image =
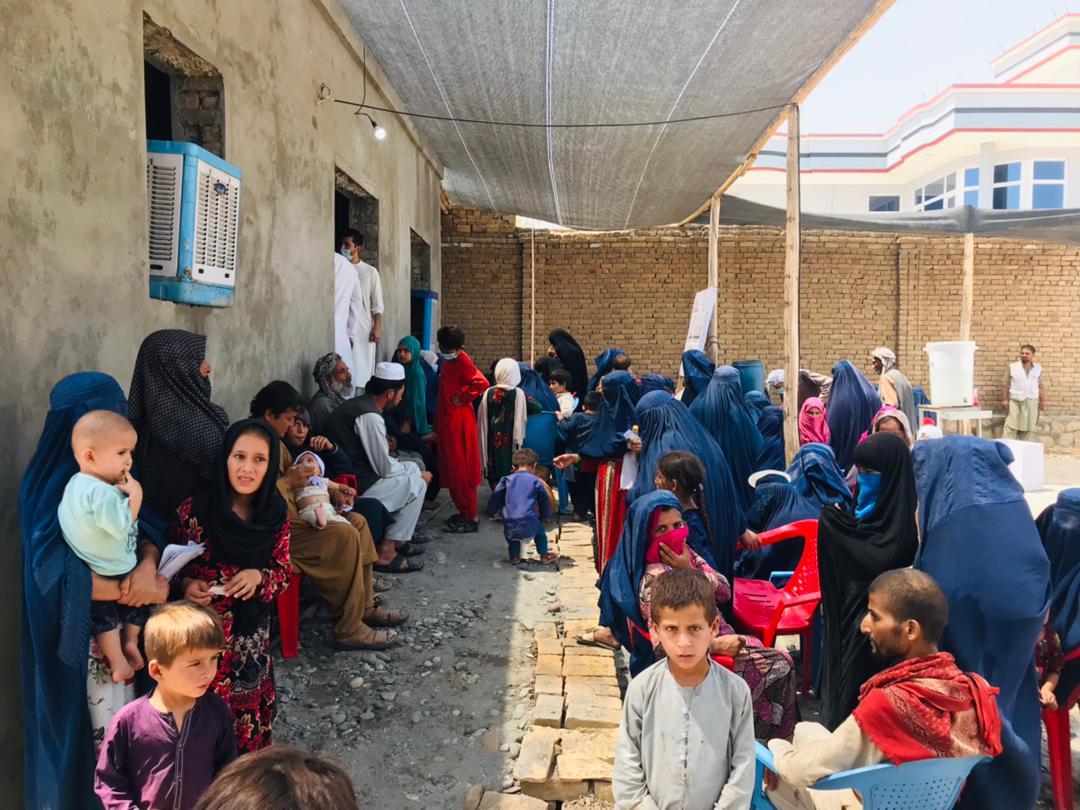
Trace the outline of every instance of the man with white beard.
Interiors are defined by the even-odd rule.
[[[312,373],[318,390],[309,402],[308,408],[313,434],[321,435],[328,418],[336,407],[354,395],[353,380],[348,366],[338,353],[332,352],[318,359]]]

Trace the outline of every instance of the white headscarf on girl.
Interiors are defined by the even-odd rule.
[[[527,415],[525,393],[517,388],[521,380],[521,374],[518,362],[511,358],[503,358],[496,364],[494,374],[496,384],[492,387],[514,392],[513,439],[512,450],[519,449],[524,441]],[[493,389],[489,388],[481,400],[478,415],[478,438],[482,469],[486,477],[488,470],[488,393]]]

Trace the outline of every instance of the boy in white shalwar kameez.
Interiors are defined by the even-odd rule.
[[[612,788],[618,810],[743,810],[749,806],[755,783],[755,745],[751,695],[747,683],[711,660],[708,646],[717,629],[718,613],[713,590],[705,576],[694,569],[677,568],[658,576],[652,590],[650,634],[662,644],[667,657],[640,673],[628,686],[618,738]]]

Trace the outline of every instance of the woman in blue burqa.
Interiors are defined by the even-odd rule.
[[[601,379],[614,370],[615,360],[626,354],[621,348],[615,347],[610,347],[595,357],[595,362],[597,370],[595,374],[590,378],[588,386],[589,391],[595,390],[599,387]]]
[[[689,350],[682,353],[682,365],[684,384],[680,400],[688,407],[693,403],[694,399],[702,393],[709,384],[716,367],[714,363],[700,350]]]
[[[904,440],[889,432],[871,435],[855,449],[853,461],[857,467],[859,491],[854,511],[827,506],[821,510],[819,518],[818,551],[823,629],[820,681],[822,723],[832,731],[845,721],[857,704],[861,685],[886,665],[872,658],[870,643],[859,628],[866,612],[869,584],[882,572],[911,565],[918,546],[916,519],[917,498],[910,450]]]
[[[788,474],[778,470],[766,470],[754,476],[754,498],[747,516],[748,527],[758,534],[778,528],[800,520],[817,520],[821,509],[801,495],[791,482]],[[737,577],[752,579],[768,580],[773,571],[793,571],[801,558],[805,540],[799,536],[752,550],[743,550],[737,557],[735,571]]]
[[[765,409],[773,404],[766,394],[756,389],[752,389],[744,394],[744,401],[750,414],[756,425]]]
[[[757,470],[763,443],[761,436],[744,402],[739,372],[732,366],[720,366],[715,371],[710,382],[704,391],[697,396],[690,407],[691,413],[720,446],[730,467],[741,506],[744,512],[749,510],[753,497],[753,490],[747,479]]]
[[[852,454],[862,434],[870,429],[872,422],[882,405],[879,395],[866,378],[848,360],[840,360],[833,368],[833,380],[828,403],[827,420],[831,435],[830,444],[834,451],[837,463],[844,472],[852,465]]]
[[[529,397],[537,401],[541,406],[542,410],[550,412],[559,411],[559,405],[555,395],[544,381],[540,374],[536,371],[527,362],[520,362],[519,366],[521,378],[517,386]]]
[[[762,448],[758,458],[756,470],[774,469],[782,469],[785,465],[785,453],[783,429],[784,412],[782,407],[770,405],[762,410],[758,419],[757,426],[762,439]]]
[[[1045,509],[1037,519],[1036,524],[1049,560],[1052,592],[1049,619],[1061,642],[1062,651],[1067,655],[1080,648],[1080,489],[1070,488],[1059,493],[1056,503]],[[1059,707],[1064,705],[1071,694],[1080,684],[1080,660],[1066,661],[1055,693]]]
[[[97,409],[128,413],[122,389],[112,377],[94,371],[65,376],[52,390],[43,432],[21,482],[19,504],[23,557],[23,598],[21,650],[22,710],[25,740],[25,807],[55,810],[78,810],[101,807],[92,790],[95,761],[95,739],[99,741],[113,713],[134,696],[132,687],[113,683],[102,655],[91,642],[89,602],[119,600],[123,591],[125,604],[137,605],[163,602],[168,596],[167,582],[157,575],[158,550],[150,541],[141,543],[137,568],[121,582],[98,577],[72,552],[62,536],[56,511],[67,482],[79,470],[70,446],[73,425],[84,413]]]
[[[1008,468],[1014,457],[1005,445],[974,437],[948,436],[941,440],[920,442],[913,453],[919,498],[919,514],[922,542],[914,566],[934,577],[949,601],[949,619],[939,647],[953,654],[962,671],[975,671],[1000,690],[997,699],[1002,721],[1002,755],[972,771],[957,807],[972,810],[1012,810],[1034,807],[1040,789],[1040,705],[1033,653],[1043,627],[1050,596],[1050,565],[1021,487]]]
[[[801,447],[796,453],[787,469],[793,485],[798,493],[819,508],[828,505],[837,505],[845,509],[850,508],[852,494],[836,461],[832,448],[826,444],[810,443]]]
[[[733,582],[735,549],[739,541],[752,545],[758,540],[748,529],[729,465],[720,447],[693,416],[685,405],[666,392],[656,391],[642,397],[635,410],[641,444],[638,456],[638,467],[633,486],[627,496],[627,504],[631,504],[644,495],[656,490],[655,481],[659,459],[670,451],[684,451],[696,455],[704,465],[706,474],[701,493],[701,508],[684,510],[684,518],[690,530],[689,545],[729,582]]]

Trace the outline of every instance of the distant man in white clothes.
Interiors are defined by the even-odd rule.
[[[384,308],[380,276],[375,267],[361,260],[361,253],[364,243],[364,237],[357,229],[345,229],[339,240],[339,252],[352,264],[359,283],[356,315],[352,330],[349,334],[351,345],[351,368],[353,380],[362,386],[374,373],[377,343],[381,340],[381,325]]]
[[[1008,410],[1003,432],[1003,438],[1010,439],[1029,440],[1038,422],[1039,410],[1046,408],[1041,365],[1034,360],[1036,352],[1035,347],[1030,344],[1024,344],[1020,350],[1019,360],[1010,364],[1002,394],[1002,407]]]

